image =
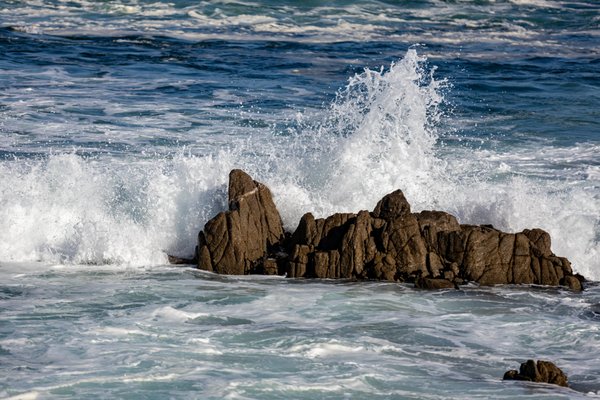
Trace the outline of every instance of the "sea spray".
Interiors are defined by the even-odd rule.
[[[305,115],[294,133],[285,135],[269,128],[245,137],[232,136],[228,142],[201,155],[193,155],[180,148],[172,155],[142,155],[84,157],[76,154],[52,154],[40,159],[22,158],[2,163],[0,242],[0,260],[74,263],[146,265],[166,263],[166,253],[192,255],[197,233],[208,219],[226,207],[226,180],[230,168],[242,168],[271,187],[287,228],[293,231],[302,213],[310,211],[321,217],[335,212],[371,209],[382,196],[396,189],[403,189],[414,210],[439,209],[456,214],[462,223],[489,223],[510,232],[538,226],[551,232],[554,252],[572,260],[575,270],[593,279],[599,279],[600,230],[597,174],[562,179],[558,168],[555,176],[539,177],[524,170],[517,155],[512,158],[491,150],[484,152],[464,146],[443,146],[444,132],[439,132],[444,81],[436,78],[425,57],[410,49],[405,56],[386,69],[366,70],[350,78],[347,85],[339,90],[335,100],[316,118]]]
[[[379,198],[399,187],[417,200],[418,194],[429,192],[431,181],[440,181],[440,160],[434,156],[434,146],[437,140],[436,123],[440,117],[439,105],[443,99],[439,90],[445,81],[435,81],[432,70],[428,72],[425,68],[426,57],[418,56],[416,50],[410,49],[404,58],[391,65],[388,70],[373,71],[368,69],[350,79],[346,88],[340,91],[332,107],[325,128],[330,129],[340,138],[339,148],[333,150],[334,163],[328,187],[334,206],[350,210],[373,205]]]
[[[299,133],[288,140],[288,149],[275,169],[274,175],[265,178],[273,183],[275,195],[284,199],[282,209],[285,222],[295,224],[304,212],[310,211],[321,217],[337,212],[354,212],[361,209],[372,209],[377,201],[386,194],[400,188],[415,201],[428,202],[433,198],[434,184],[440,185],[447,181],[443,171],[444,161],[436,156],[435,147],[438,136],[437,127],[442,114],[439,107],[443,100],[442,90],[447,81],[434,79],[434,69],[427,68],[426,57],[418,55],[416,49],[409,49],[405,56],[385,69],[372,70],[367,68],[350,78],[346,86],[338,91],[335,99],[323,115],[302,125]],[[291,184],[298,186],[290,198],[286,192]],[[293,201],[299,195],[303,202]],[[288,173],[279,174],[282,169]],[[294,203],[301,208],[293,208]]]
[[[194,239],[202,224],[225,206],[223,187],[231,165],[226,152],[221,152],[219,157],[175,157],[171,159],[131,160],[86,158],[73,154],[52,155],[44,159],[32,159],[0,164],[0,172],[4,178],[0,190],[2,201],[0,239],[0,259],[4,261],[40,261],[83,264],[100,264],[113,263],[131,265],[163,264],[167,262],[166,253],[192,254],[195,244]]]

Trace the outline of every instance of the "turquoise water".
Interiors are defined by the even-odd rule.
[[[293,230],[304,211],[323,217],[334,212],[371,209],[382,196],[400,187],[415,210],[438,209],[454,213],[462,223],[486,223],[511,232],[536,226],[551,232],[553,252],[570,259],[576,272],[600,281],[600,51],[600,4],[582,0],[321,2],[0,0],[0,397],[47,398],[513,398],[570,398],[598,396],[600,367],[592,355],[598,353],[598,290],[593,284],[581,295],[553,289],[467,287],[460,291],[428,293],[393,283],[317,282],[258,277],[223,277],[167,266],[166,254],[191,255],[197,233],[208,219],[226,207],[226,180],[230,168],[243,168],[270,187],[287,229]],[[570,376],[573,390],[500,381],[503,372],[530,357],[555,361]]]

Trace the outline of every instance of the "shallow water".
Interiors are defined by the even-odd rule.
[[[317,282],[258,277],[218,277],[193,270],[167,267],[167,254],[191,255],[197,234],[207,220],[226,207],[226,179],[231,168],[242,168],[270,187],[287,229],[292,231],[306,210],[323,217],[334,212],[372,209],[383,195],[401,188],[415,211],[435,208],[455,214],[462,223],[485,223],[511,232],[539,226],[551,234],[553,251],[572,260],[574,270],[597,282],[600,278],[600,54],[598,46],[600,6],[594,1],[509,0],[463,2],[445,1],[349,1],[315,2],[144,0],[0,0],[0,397],[51,398],[107,397],[246,398],[448,398],[583,397],[599,391],[597,362],[598,290],[593,284],[582,295],[554,289],[464,287],[461,291],[429,293],[392,283]],[[573,390],[500,381],[503,372],[530,357],[555,361],[571,378]]]

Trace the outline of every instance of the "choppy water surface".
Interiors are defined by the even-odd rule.
[[[539,226],[552,234],[554,252],[571,260],[576,271],[594,280],[600,280],[600,4],[591,0],[313,2],[142,0],[0,0],[0,396],[50,397],[303,398],[488,398],[593,396],[598,390],[598,300],[596,285],[581,294],[541,289],[468,287],[461,291],[426,293],[392,283],[307,282],[267,278],[225,278],[165,266],[167,254],[191,254],[199,228],[225,205],[227,174],[231,168],[243,168],[271,188],[287,229],[292,230],[306,210],[322,217],[334,212],[371,209],[382,196],[400,187],[415,210],[438,209],[454,213],[464,223],[486,223],[511,232]],[[531,357],[555,360],[571,377],[575,391],[499,381],[504,371]]]
[[[393,283],[320,282],[257,277],[219,277],[190,269],[154,268],[130,270],[81,267],[3,265],[1,293],[4,305],[1,346],[5,377],[3,394],[27,393],[28,398],[98,397],[105,398],[307,398],[519,398],[584,398],[600,391],[600,361],[594,356],[599,350],[600,294],[596,286],[579,295],[556,289],[488,288],[467,287],[459,291],[424,292]],[[502,374],[530,357],[552,359],[568,372],[573,389],[558,389],[546,386],[501,381]]]

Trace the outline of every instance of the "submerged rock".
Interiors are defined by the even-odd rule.
[[[541,229],[527,229],[518,233],[501,232],[490,225],[461,225],[453,215],[440,211],[424,211],[412,214],[410,205],[401,191],[397,190],[383,197],[372,212],[340,213],[317,219],[309,212],[302,217],[295,232],[290,236],[284,233],[280,217],[268,188],[239,169],[230,172],[229,193],[229,210],[218,214],[206,224],[198,239],[197,258],[199,268],[224,274],[275,273],[286,273],[288,277],[366,279],[415,282],[418,288],[450,288],[467,281],[473,281],[483,285],[510,284],[564,285],[574,290],[581,290],[582,277],[573,274],[569,260],[552,254],[550,235]]]
[[[448,279],[426,278],[418,278],[415,282],[415,287],[417,288],[433,290],[444,289],[455,289],[457,285],[449,280]]]
[[[520,365],[520,370],[510,370],[505,373],[503,379],[506,380],[515,380],[528,381],[542,383],[547,383],[561,386],[568,387],[568,378],[566,374],[552,362],[546,361],[540,361],[528,360]]]

